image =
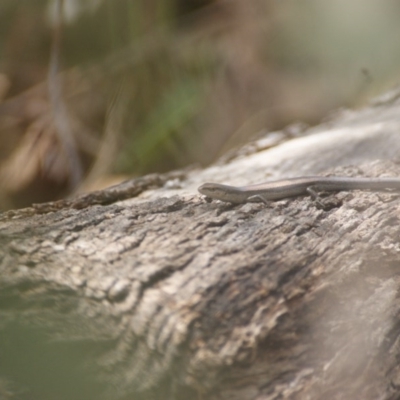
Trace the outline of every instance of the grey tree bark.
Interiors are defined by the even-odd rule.
[[[400,227],[400,200],[398,193],[344,192],[325,196],[323,209],[306,196],[268,204],[233,205],[206,201],[194,191],[197,185],[207,179],[232,184],[256,183],[267,178],[322,173],[355,176],[400,176],[400,164],[396,161],[400,148],[400,104],[395,97],[359,111],[342,113],[325,125],[304,132],[302,136],[292,139],[286,130],[272,136],[280,144],[272,143],[270,136],[257,140],[207,170],[182,171],[161,176],[151,175],[75,199],[0,214],[0,398],[35,399],[212,399],[246,400],[295,399],[394,399],[400,398],[399,347]]]

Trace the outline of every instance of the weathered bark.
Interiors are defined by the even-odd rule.
[[[393,161],[371,161],[392,158],[400,152],[399,104],[393,103],[338,117],[336,122],[312,131],[313,135],[291,141],[263,151],[263,139],[244,150],[248,154],[207,170],[141,178],[112,189],[72,201],[55,203],[3,214],[0,220],[0,398],[43,399],[279,399],[395,399],[400,397],[400,377],[399,370],[400,200],[397,193],[343,192],[325,197],[323,210],[306,197],[276,202],[269,206],[254,203],[236,206],[215,202],[207,202],[195,193],[194,187],[204,179],[234,183],[256,182],[273,172],[275,176],[325,172],[343,175],[400,176],[400,165]],[[169,179],[164,188],[126,200],[154,185],[162,185]]]

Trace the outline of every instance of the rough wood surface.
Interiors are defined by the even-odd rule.
[[[126,201],[123,188],[110,190],[120,194],[110,198],[109,192],[73,202],[58,203],[0,215],[0,398],[37,399],[215,399],[244,400],[297,399],[397,399],[400,395],[399,357],[400,199],[397,193],[343,192],[325,197],[326,208],[320,209],[307,197],[281,201],[268,206],[261,204],[232,205],[206,201],[194,192],[194,187],[202,180],[222,181],[236,166],[237,174],[230,173],[230,184],[247,177],[250,183],[273,169],[273,159],[282,169],[274,168],[275,174],[296,175],[301,163],[303,171],[355,176],[400,176],[400,165],[394,160],[371,161],[376,158],[393,158],[400,145],[388,138],[399,138],[398,104],[394,103],[340,116],[336,122],[313,131],[313,135],[287,142],[272,149],[260,149],[254,144],[254,153],[238,154],[228,163],[207,169],[125,183],[125,189],[134,196],[157,183],[165,187]],[[330,142],[340,123],[350,139],[352,130],[361,130],[357,117],[369,130],[354,136],[353,153],[340,141]],[[319,153],[328,137],[325,165],[309,154]],[[289,147],[303,150],[287,154]],[[281,160],[290,158],[292,167]],[[343,158],[328,155],[341,153]]]

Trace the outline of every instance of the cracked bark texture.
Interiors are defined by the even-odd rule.
[[[216,399],[243,400],[296,399],[396,399],[400,397],[399,293],[400,277],[400,198],[396,192],[341,192],[324,197],[327,208],[321,209],[307,197],[278,201],[268,206],[253,203],[235,206],[218,202],[207,202],[195,193],[195,187],[205,179],[233,183],[243,178],[249,183],[262,179],[260,174],[291,175],[308,172],[355,176],[400,176],[400,165],[393,159],[400,150],[399,104],[394,101],[348,114],[340,114],[335,121],[307,132],[305,136],[268,149],[263,141],[254,142],[228,162],[205,170],[142,178],[82,200],[59,202],[0,215],[0,399],[135,399],[144,400]],[[129,186],[128,193],[141,196],[129,199],[120,190]],[[331,144],[334,135],[344,139]],[[152,191],[145,189],[164,186]]]

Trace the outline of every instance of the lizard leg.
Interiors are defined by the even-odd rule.
[[[255,194],[257,195],[253,195],[249,197],[248,197],[247,201],[252,202],[262,202],[267,205],[270,204],[270,201],[265,198],[265,197],[260,194]]]
[[[318,193],[317,194],[318,187],[314,186],[310,187],[307,187],[306,192],[311,196],[312,200],[322,208],[326,207],[325,206],[322,201]]]

